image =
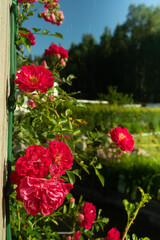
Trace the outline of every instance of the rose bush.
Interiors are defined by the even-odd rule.
[[[69,57],[67,50],[54,44],[50,45],[45,51],[46,60],[38,66],[28,63],[23,56],[22,44],[28,49],[34,44],[34,34],[39,33],[43,34],[48,34],[47,30],[40,31],[39,29],[33,28],[33,36],[29,30],[23,28],[23,21],[35,13],[29,9],[35,6],[31,4],[37,0],[18,0],[19,4],[18,13],[18,20],[20,31],[19,38],[16,42],[17,46],[17,51],[19,64],[24,64],[17,73],[17,77],[14,81],[18,90],[17,103],[21,116],[15,123],[15,135],[14,142],[15,146],[14,159],[11,176],[11,182],[13,185],[13,192],[10,196],[10,203],[12,234],[15,239],[71,239],[83,240],[84,239],[104,239],[104,237],[97,237],[98,231],[101,236],[108,221],[108,218],[101,216],[101,210],[96,209],[93,203],[84,201],[82,196],[74,198],[72,191],[76,178],[82,179],[81,173],[84,171],[89,174],[92,167],[103,186],[105,180],[100,172],[102,165],[98,158],[94,154],[99,147],[95,143],[102,144],[101,135],[95,138],[93,133],[88,133],[89,140],[86,146],[92,157],[88,159],[87,151],[79,150],[79,145],[82,141],[81,136],[81,127],[87,123],[81,119],[76,119],[71,109],[72,104],[78,109],[85,106],[79,105],[77,100],[63,90],[60,85],[67,82],[70,86],[73,75],[71,75],[66,79],[60,76],[60,71],[66,64]],[[126,128],[117,127],[109,132],[113,143],[108,148],[112,147],[117,155],[119,153],[119,146],[122,151],[132,151],[134,144],[134,140]],[[64,17],[63,13],[59,10],[58,0],[39,0],[39,3],[43,4],[45,10],[38,15],[51,23],[59,25],[62,24]],[[140,203],[136,203],[134,207],[126,199],[124,202],[125,209],[129,217],[125,230],[122,236],[122,240],[126,238],[128,231],[136,216],[139,210],[151,198],[140,189],[142,197]],[[120,240],[120,233],[114,228],[108,231],[107,240]],[[54,65],[51,72],[47,57],[54,58]],[[24,105],[24,98],[27,98],[28,104]],[[50,36],[61,36],[57,33]],[[55,87],[54,82],[60,83]],[[55,89],[59,94],[55,94]]]

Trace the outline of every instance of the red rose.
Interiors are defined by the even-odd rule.
[[[52,76],[53,74],[47,69],[42,66],[38,66],[30,65],[29,66],[25,66],[21,67],[21,71],[20,72],[16,74],[18,79],[14,80],[17,85],[18,83],[18,87],[25,92],[32,92],[36,90],[38,90],[41,92],[45,92],[54,85],[54,79]]]
[[[113,228],[108,232],[107,236],[107,240],[121,240],[120,236],[120,232],[115,228]]]
[[[61,47],[57,46],[59,45],[53,44],[47,49],[45,49],[44,57],[45,56],[50,56],[54,55],[59,56],[63,59],[64,58],[68,58],[68,51],[62,47],[60,46]]]
[[[59,50],[59,52],[61,56],[61,58],[68,58],[68,51],[62,47],[60,45]]]
[[[131,151],[133,150],[134,142],[132,135],[128,132],[127,128],[116,127],[117,128],[113,129],[110,131],[110,135],[112,140],[115,144],[115,145],[120,147],[122,151]]]
[[[67,145],[66,143],[62,142],[58,142],[55,140],[51,142],[50,141],[48,149],[48,153],[52,162],[52,164],[50,168],[50,172],[51,176],[54,176],[58,174],[61,175],[65,173],[65,170],[70,169],[73,164],[73,157],[71,151]]]
[[[81,238],[81,233],[80,232],[76,232],[73,236],[73,240],[79,240],[80,236]]]
[[[16,173],[17,172],[19,177],[23,177],[28,176],[33,177],[42,178],[49,174],[49,167],[51,163],[51,159],[48,157],[46,149],[42,148],[44,147],[40,145],[31,145],[26,149],[26,153],[25,156],[21,156],[17,161],[15,165],[16,169]]]
[[[53,45],[50,45],[49,49],[45,49],[44,57],[45,56],[50,56],[55,54],[55,55],[59,54],[59,46],[55,44],[51,44]]]
[[[22,34],[20,35],[27,37],[29,39],[32,46],[36,44],[34,35],[32,33],[29,29],[28,32],[30,33]]]
[[[84,215],[84,219],[81,223],[80,227],[84,227],[86,229],[90,229],[92,227],[92,223],[93,223],[96,217],[96,211],[95,207],[92,203],[88,202],[86,202],[83,207],[82,210],[82,214]]]
[[[39,212],[45,215],[51,214],[55,210],[61,205],[62,205],[65,198],[65,194],[69,193],[70,189],[72,189],[73,186],[70,184],[65,184],[64,181],[62,183],[59,181],[55,179],[49,179],[40,178],[24,177],[21,182],[20,186],[19,187],[19,194],[24,204],[24,207],[29,214],[33,215],[37,215]]]

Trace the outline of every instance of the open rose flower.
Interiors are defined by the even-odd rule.
[[[81,233],[80,232],[76,232],[73,236],[73,240],[79,240],[80,236],[81,238]]]
[[[48,49],[45,49],[44,57],[45,56],[50,56],[54,55],[63,59],[68,58],[68,51],[62,47],[55,44],[51,44]]]
[[[96,211],[95,207],[92,203],[88,202],[86,202],[83,206],[82,211],[83,216],[84,214],[84,220],[81,222],[80,227],[84,227],[85,229],[89,229],[91,228],[94,221],[96,217]]]
[[[111,138],[112,140],[115,144],[115,145],[120,147],[122,151],[132,151],[134,146],[134,141],[132,135],[128,132],[127,128],[116,127],[116,128],[111,130],[110,133]]]
[[[121,240],[120,236],[120,232],[115,228],[113,228],[108,232],[107,237],[106,239],[109,240]]]
[[[14,80],[15,82],[22,91],[27,92],[32,92],[36,90],[38,90],[41,92],[45,92],[54,85],[54,81],[53,74],[47,69],[42,66],[39,66],[30,65],[26,66],[22,66],[21,68],[21,71],[16,74],[18,79]]]
[[[73,157],[71,151],[67,145],[66,143],[62,142],[58,142],[55,140],[49,143],[48,152],[50,158],[52,162],[52,164],[50,168],[50,172],[51,176],[54,176],[58,174],[61,175],[65,173],[65,170],[70,169],[73,164]]]
[[[70,193],[68,192],[72,189],[73,185],[68,183],[60,182],[56,179],[33,178],[31,177],[24,177],[21,182],[20,186],[19,187],[19,195],[24,204],[24,207],[29,214],[33,215],[37,215],[39,213],[43,213],[41,214],[46,215],[50,214],[60,206],[62,205],[65,198],[65,194]]]
[[[42,178],[48,175],[49,173],[49,167],[51,163],[51,159],[49,158],[46,149],[42,147],[44,146],[38,145],[31,145],[26,149],[26,153],[25,156],[23,156],[19,157],[15,165],[16,171],[15,171],[18,175],[19,177],[23,177],[28,176],[33,177]]]
[[[34,35],[32,33],[29,29],[28,32],[29,33],[23,34],[20,35],[27,37],[30,41],[30,43],[32,46],[36,44]]]

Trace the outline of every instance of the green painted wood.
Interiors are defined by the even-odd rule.
[[[10,10],[10,29],[11,33],[10,44],[10,95],[8,99],[8,109],[9,113],[8,120],[8,148],[7,169],[8,171],[7,176],[8,176],[6,188],[7,193],[6,198],[6,228],[7,240],[12,240],[10,223],[9,206],[9,195],[11,188],[10,176],[11,170],[11,164],[13,160],[13,156],[12,152],[13,148],[13,138],[12,140],[14,125],[14,119],[15,99],[15,92],[14,88],[15,88],[13,79],[14,80],[16,77],[16,48],[15,41],[17,37],[17,0],[12,0],[12,4]]]

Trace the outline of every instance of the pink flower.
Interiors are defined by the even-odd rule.
[[[40,178],[24,177],[21,182],[20,186],[19,187],[19,193],[20,197],[23,201],[24,205],[24,207],[29,214],[33,215],[37,215],[39,213],[43,213],[41,214],[46,215],[50,214],[60,206],[62,205],[65,198],[65,194],[69,193],[73,186],[70,184],[65,184],[64,182],[60,182],[56,179],[48,179]]]
[[[62,60],[60,62],[62,67],[65,67],[66,65],[66,63],[64,59],[60,59]]]
[[[70,200],[69,201],[73,204],[75,204],[75,198],[70,198]]]
[[[83,207],[82,210],[82,214],[84,215],[84,219],[81,223],[80,227],[84,227],[86,229],[90,229],[92,227],[92,223],[93,223],[96,217],[96,211],[95,207],[92,203],[88,202],[86,202]]]
[[[63,12],[58,10],[56,10],[54,9],[55,5],[51,6],[48,2],[48,4],[45,4],[45,11],[42,11],[42,16],[44,19],[44,20],[53,24],[60,25],[63,23],[64,17]]]
[[[44,59],[41,63],[41,67],[42,66],[46,68],[48,68],[47,64],[45,60]]]
[[[29,107],[36,108],[36,106],[35,102],[34,102],[30,100],[29,100],[27,104]]]
[[[52,164],[50,168],[50,172],[51,176],[57,175],[57,174],[61,175],[65,173],[65,170],[70,169],[73,164],[73,157],[71,151],[67,145],[63,142],[58,142],[55,140],[50,143],[49,142],[48,153],[50,156],[50,158],[52,162]]]
[[[122,151],[131,151],[133,150],[134,142],[132,135],[128,132],[127,128],[116,127],[117,128],[113,129],[110,131],[110,135],[112,140],[115,144],[115,145],[120,147]]]
[[[23,156],[19,157],[15,165],[18,176],[22,178],[23,177],[28,176],[33,177],[42,178],[48,175],[49,173],[49,167],[51,163],[51,160],[48,155],[46,149],[42,148],[44,147],[40,145],[30,145],[26,150],[26,152],[25,156]]]
[[[54,100],[54,96],[53,95],[49,95],[50,100],[53,101]]]
[[[84,219],[84,215],[82,214],[78,214],[78,218],[77,216],[79,222],[82,222]]]
[[[16,0],[20,3],[32,3],[37,2],[37,0]]]
[[[107,240],[121,240],[120,236],[120,232],[115,228],[113,228],[108,232],[107,236]]]
[[[20,35],[27,37],[29,39],[32,46],[36,44],[34,35],[32,33],[29,29],[28,32],[30,33],[22,34]]]
[[[31,65],[27,66],[22,66],[20,72],[16,74],[18,79],[14,80],[17,85],[18,83],[18,87],[25,92],[32,92],[36,90],[38,90],[41,92],[45,92],[54,85],[54,81],[53,74],[47,69],[42,66],[38,66]]]
[[[81,238],[81,233],[80,232],[76,232],[73,236],[73,240],[79,240],[80,236]]]

